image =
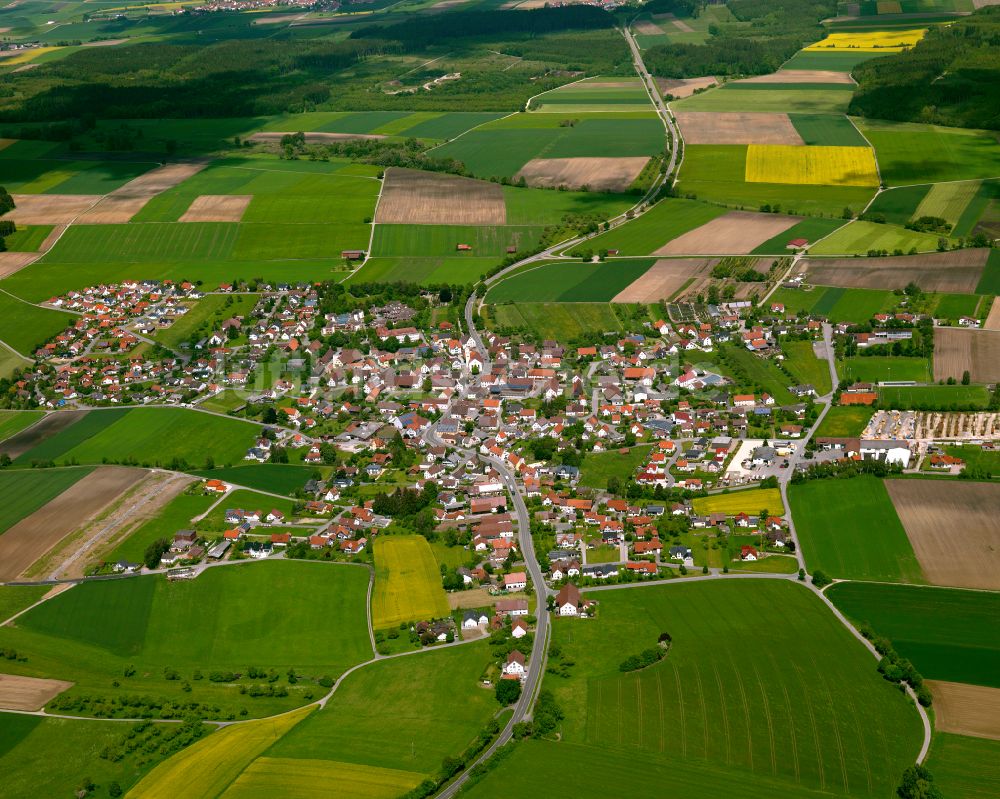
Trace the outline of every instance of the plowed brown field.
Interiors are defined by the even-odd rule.
[[[986,383],[1000,381],[1000,330],[956,328],[942,328],[935,329],[934,344],[934,380],[941,380],[950,377],[960,380],[967,369],[970,373],[971,381],[975,383]]]
[[[502,185],[446,174],[390,167],[386,172],[376,214],[376,223],[423,224],[506,225],[506,208]]]
[[[940,731],[964,735],[1000,740],[1000,689],[966,684],[928,680],[926,682],[932,692],[935,715],[935,728]]]
[[[851,288],[900,289],[914,281],[922,290],[947,293],[974,293],[989,255],[989,249],[966,249],[952,252],[877,258],[840,258],[807,260],[804,264],[808,272],[807,280],[814,284]]]

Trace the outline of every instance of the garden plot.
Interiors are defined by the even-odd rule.
[[[605,158],[601,157],[577,157],[573,158],[555,158],[533,159],[523,166],[514,176],[515,181],[523,178],[529,186],[545,188],[556,188],[564,186],[573,189],[585,187],[591,191],[626,192],[650,160],[646,157]]]
[[[935,715],[935,729],[939,731],[1000,740],[1000,689],[982,686],[934,680],[927,683],[933,695]]]
[[[799,222],[801,218],[742,211],[732,211],[678,237],[656,250],[653,255],[681,255],[685,254],[730,255],[748,254],[765,242],[787,230]]]
[[[0,674],[0,709],[31,712],[39,710],[54,697],[73,686],[74,683],[52,679],[43,679],[7,674]]]
[[[718,84],[717,78],[710,76],[682,79],[655,78],[656,85],[660,92],[665,95],[669,94],[676,99],[682,99],[692,96],[697,90],[710,88]]]
[[[375,219],[377,223],[489,225],[506,225],[506,209],[503,187],[498,184],[445,174],[397,168],[387,169]]]
[[[905,288],[911,282],[916,283],[923,291],[962,294],[974,294],[990,251],[968,249],[945,253],[877,258],[811,259],[805,262],[807,281],[818,285],[892,290]]]
[[[736,83],[793,84],[851,84],[855,83],[850,73],[830,70],[781,69],[773,73],[752,77],[738,81]]]
[[[147,172],[108,194],[73,221],[79,224],[121,224],[129,221],[155,196],[181,183],[207,167],[208,160],[201,160],[184,163],[168,164]]]
[[[708,271],[715,262],[711,259],[660,259],[641,276],[616,295],[611,301],[617,303],[652,303],[671,298],[688,284],[697,276]]]
[[[101,195],[20,194],[12,194],[16,207],[3,217],[20,225],[67,224],[72,222],[102,199]]]
[[[1000,331],[959,328],[938,328],[935,332],[934,360],[934,380],[944,380],[950,377],[961,379],[965,371],[969,371],[972,382],[981,383],[1000,381]]]
[[[678,111],[675,115],[686,144],[739,145],[743,144],[804,145],[804,141],[791,122],[787,114],[779,113],[700,112],[692,111]]]
[[[935,585],[990,590],[1000,589],[1000,516],[996,513],[1000,503],[1000,484],[925,480],[886,480],[885,485],[923,571],[929,581]]]
[[[145,476],[145,470],[122,467],[106,466],[95,470],[29,516],[8,529],[0,538],[0,582],[16,578],[86,520],[100,512],[124,492]]]
[[[253,199],[252,195],[201,195],[194,199],[188,209],[180,218],[179,222],[240,222],[246,209]]]

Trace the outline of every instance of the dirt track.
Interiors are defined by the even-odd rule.
[[[966,684],[928,680],[926,682],[932,693],[935,713],[935,728],[940,731],[970,736],[1000,740],[1000,689]]]
[[[0,674],[0,708],[7,710],[34,711],[40,710],[49,701],[57,695],[72,687],[75,683],[58,680],[34,678],[8,674]]]
[[[585,187],[592,191],[605,191],[624,192],[629,188],[650,159],[644,157],[598,158],[582,157],[574,158],[532,159],[514,176],[515,180],[523,177],[529,186],[548,188],[566,187],[575,189]]]
[[[761,244],[789,229],[798,222],[801,218],[780,215],[741,211],[732,211],[676,238],[655,251],[653,255],[737,255],[749,253]]]
[[[935,330],[933,364],[935,381],[950,378],[961,379],[964,372],[969,370],[972,383],[987,383],[1000,381],[1000,330],[953,328],[940,327]]]
[[[886,481],[886,487],[924,573],[930,582],[936,585],[991,590],[1000,590],[1000,513],[1000,485],[986,483],[899,479]]]
[[[240,222],[253,197],[252,195],[202,195],[195,198],[187,210],[180,218],[179,222]]]
[[[787,114],[781,113],[694,112],[677,111],[675,115],[686,144],[768,144],[805,145],[803,140],[792,124]]]
[[[952,252],[878,258],[840,258],[807,260],[803,264],[808,273],[807,281],[815,284],[851,288],[900,289],[914,281],[922,290],[947,293],[974,293],[990,251],[983,249],[966,249]]]
[[[487,225],[506,225],[506,208],[502,185],[447,174],[397,168],[386,169],[383,186],[376,213],[376,223]]]
[[[643,274],[613,298],[612,302],[621,303],[651,303],[669,299],[693,277],[707,271],[714,262],[710,259],[664,259],[656,262]]]
[[[8,439],[0,444],[0,454],[7,454],[11,459],[15,459],[47,439],[57,434],[86,415],[89,411],[61,411],[48,414],[36,423]]]
[[[0,582],[15,579],[87,520],[101,511],[146,474],[145,470],[125,467],[105,466],[96,469],[37,511],[8,529],[0,538]]]

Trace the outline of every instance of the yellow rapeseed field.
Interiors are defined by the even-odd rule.
[[[313,707],[305,707],[276,718],[231,725],[211,734],[159,764],[128,792],[128,797],[141,797],[145,799],[172,799],[181,796],[191,799],[207,799],[218,796],[262,753],[312,711]]]
[[[440,572],[429,544],[422,536],[391,535],[379,537],[374,547],[375,569],[375,582],[372,603],[372,623],[375,630],[393,627],[402,622],[418,621],[447,617],[451,612],[442,584]]]
[[[22,51],[15,55],[0,58],[0,66],[11,66],[28,63],[32,61],[40,55],[60,49],[62,47],[54,46],[43,46]]]
[[[913,46],[926,34],[927,28],[919,28],[894,31],[875,31],[841,32],[831,33],[824,39],[805,47],[807,51],[837,50],[848,49],[875,52],[898,52]]]
[[[766,508],[771,515],[781,515],[785,512],[779,489],[775,488],[759,488],[747,490],[733,491],[727,494],[717,494],[699,498],[695,498],[692,502],[695,512],[699,514],[718,513],[725,513],[729,515],[735,515],[741,512],[754,516]]]
[[[405,794],[423,781],[425,775],[420,773],[327,760],[261,757],[246,770],[224,794],[225,799],[269,799],[276,796],[321,797],[335,794],[340,799],[394,799]]]
[[[841,146],[749,145],[746,159],[745,178],[747,182],[841,186],[879,186],[879,179],[873,150],[869,147]]]

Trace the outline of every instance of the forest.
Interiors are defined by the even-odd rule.
[[[925,38],[909,51],[867,62],[856,67],[853,74],[860,85],[850,104],[849,113],[900,121],[916,121],[951,126],[1000,130],[1000,7],[988,7],[948,26],[932,26]]]

